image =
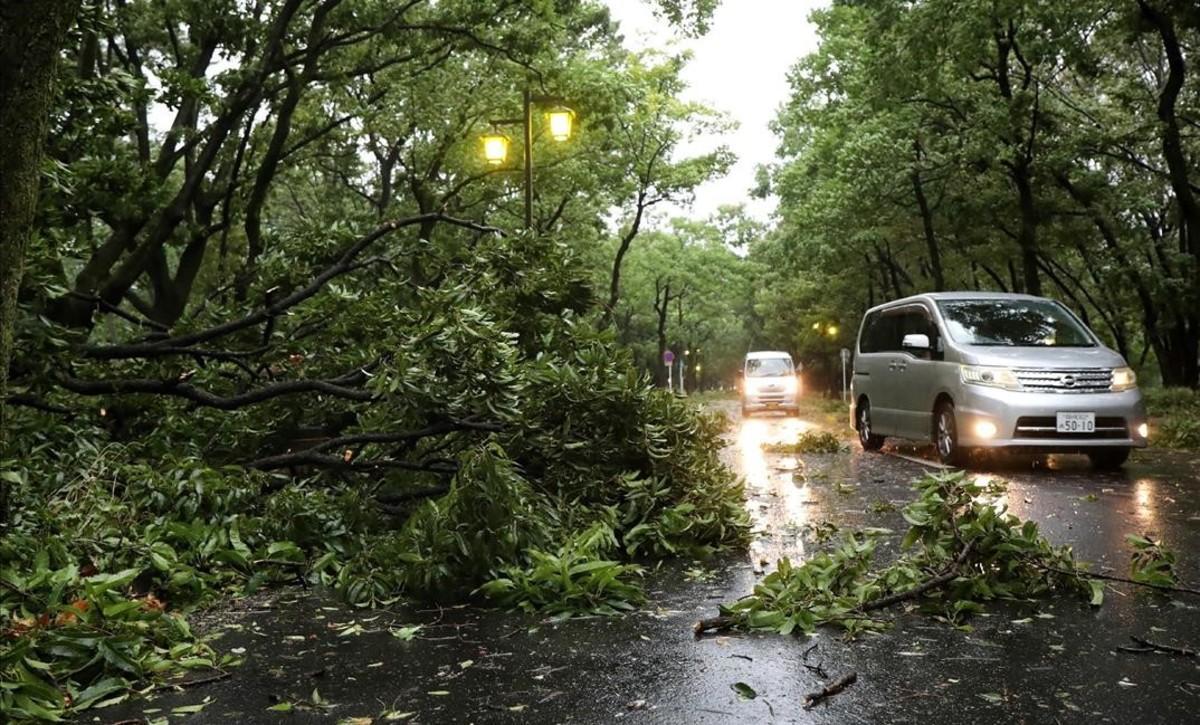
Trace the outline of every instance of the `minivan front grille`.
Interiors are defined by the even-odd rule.
[[[1036,392],[1084,393],[1106,392],[1110,390],[1112,382],[1112,370],[1108,368],[1079,368],[1075,369],[1015,369],[1015,375],[1024,390]]]
[[[1021,416],[1016,423],[1014,437],[1021,438],[1085,440],[1090,439],[1124,439],[1128,437],[1128,428],[1125,418],[1114,416],[1096,416],[1095,421],[1095,431],[1088,433],[1061,433],[1057,431],[1056,416]]]

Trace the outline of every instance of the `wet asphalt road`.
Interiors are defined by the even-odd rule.
[[[293,591],[205,616],[221,650],[244,648],[246,662],[227,679],[88,715],[87,721],[112,722],[145,717],[192,723],[335,722],[355,718],[414,723],[743,723],[1200,722],[1200,659],[1120,652],[1131,634],[1190,648],[1200,647],[1200,597],[1164,595],[1117,583],[1107,588],[1105,604],[1097,609],[1073,598],[992,604],[967,633],[916,614],[898,614],[893,630],[846,643],[831,629],[807,639],[756,634],[693,638],[691,623],[753,589],[757,562],[787,555],[797,561],[816,548],[814,528],[826,521],[845,527],[884,526],[899,532],[881,547],[881,559],[894,551],[905,526],[896,509],[912,498],[909,483],[928,468],[890,453],[866,455],[853,444],[848,452],[796,457],[763,454],[762,442],[789,439],[822,419],[816,416],[760,418],[736,422],[724,455],[743,473],[757,532],[750,553],[731,554],[716,562],[668,564],[646,575],[652,603],[641,612],[620,619],[592,618],[551,625],[534,617],[472,608],[353,610],[322,594]],[[1078,557],[1103,571],[1128,574],[1127,533],[1152,533],[1179,552],[1181,581],[1200,583],[1200,465],[1193,455],[1154,450],[1138,453],[1122,473],[1093,473],[1083,458],[1050,459],[1047,469],[1019,460],[991,463],[978,473],[1008,479],[1010,511],[1038,522],[1052,543],[1074,545]],[[858,684],[810,712],[801,709],[805,693],[848,671],[857,671]],[[410,642],[395,638],[389,628],[424,624]],[[175,716],[172,708],[206,702],[200,713]],[[743,700],[731,686],[749,684],[758,697]],[[267,710],[279,702],[296,704],[289,713]]]

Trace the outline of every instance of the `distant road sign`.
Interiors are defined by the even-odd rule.
[[[672,365],[675,359],[675,354],[669,349],[663,352],[663,363],[668,366]]]

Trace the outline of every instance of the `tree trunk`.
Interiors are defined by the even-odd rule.
[[[654,305],[657,315],[657,325],[656,329],[658,345],[658,357],[654,364],[655,374],[655,379],[659,387],[667,387],[669,372],[665,370],[664,355],[667,349],[667,334],[666,336],[668,306],[671,299],[669,280],[663,285],[656,279],[656,294]]]
[[[1167,164],[1170,182],[1178,203],[1180,219],[1181,248],[1184,252],[1200,259],[1200,205],[1191,187],[1189,161],[1183,147],[1176,109],[1177,102],[1184,85],[1186,73],[1186,66],[1182,48],[1171,17],[1155,7],[1147,0],[1138,0],[1142,16],[1155,27],[1161,39],[1168,62],[1168,72],[1166,81],[1160,93],[1157,111],[1161,126],[1163,156]]]
[[[1022,255],[1023,288],[1026,294],[1041,296],[1042,290],[1038,264],[1037,229],[1037,213],[1034,197],[1030,170],[1026,164],[1021,163],[1013,170],[1012,177],[1018,191],[1021,220],[1018,241]]]
[[[946,286],[940,255],[940,251],[933,224],[932,214],[925,194],[919,169],[914,165],[910,177],[921,218],[927,249],[932,280],[936,291],[940,292],[945,290]],[[920,143],[917,141],[913,144],[919,161],[922,154]]]
[[[613,264],[610,280],[609,297],[598,324],[601,330],[607,328],[613,319],[620,296],[620,278],[623,261],[632,243],[639,233],[647,205],[646,201],[647,197],[644,187],[638,194],[635,214],[628,230],[622,237]]]
[[[7,456],[6,407],[8,375],[17,310],[17,294],[23,271],[25,252],[35,220],[42,158],[51,104],[55,64],[69,26],[78,10],[79,0],[7,0],[0,4],[0,136],[5,140],[0,146],[0,461]],[[0,524],[7,519],[8,501],[7,484],[0,478]]]

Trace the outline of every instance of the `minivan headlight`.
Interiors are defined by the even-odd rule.
[[[1136,381],[1137,379],[1136,373],[1129,367],[1120,367],[1113,370],[1111,386],[1111,390],[1115,392],[1130,390],[1137,387]]]
[[[1002,388],[1012,390],[1020,390],[1021,386],[1014,371],[1010,368],[990,366],[961,365],[960,369],[962,382],[969,384]]]

